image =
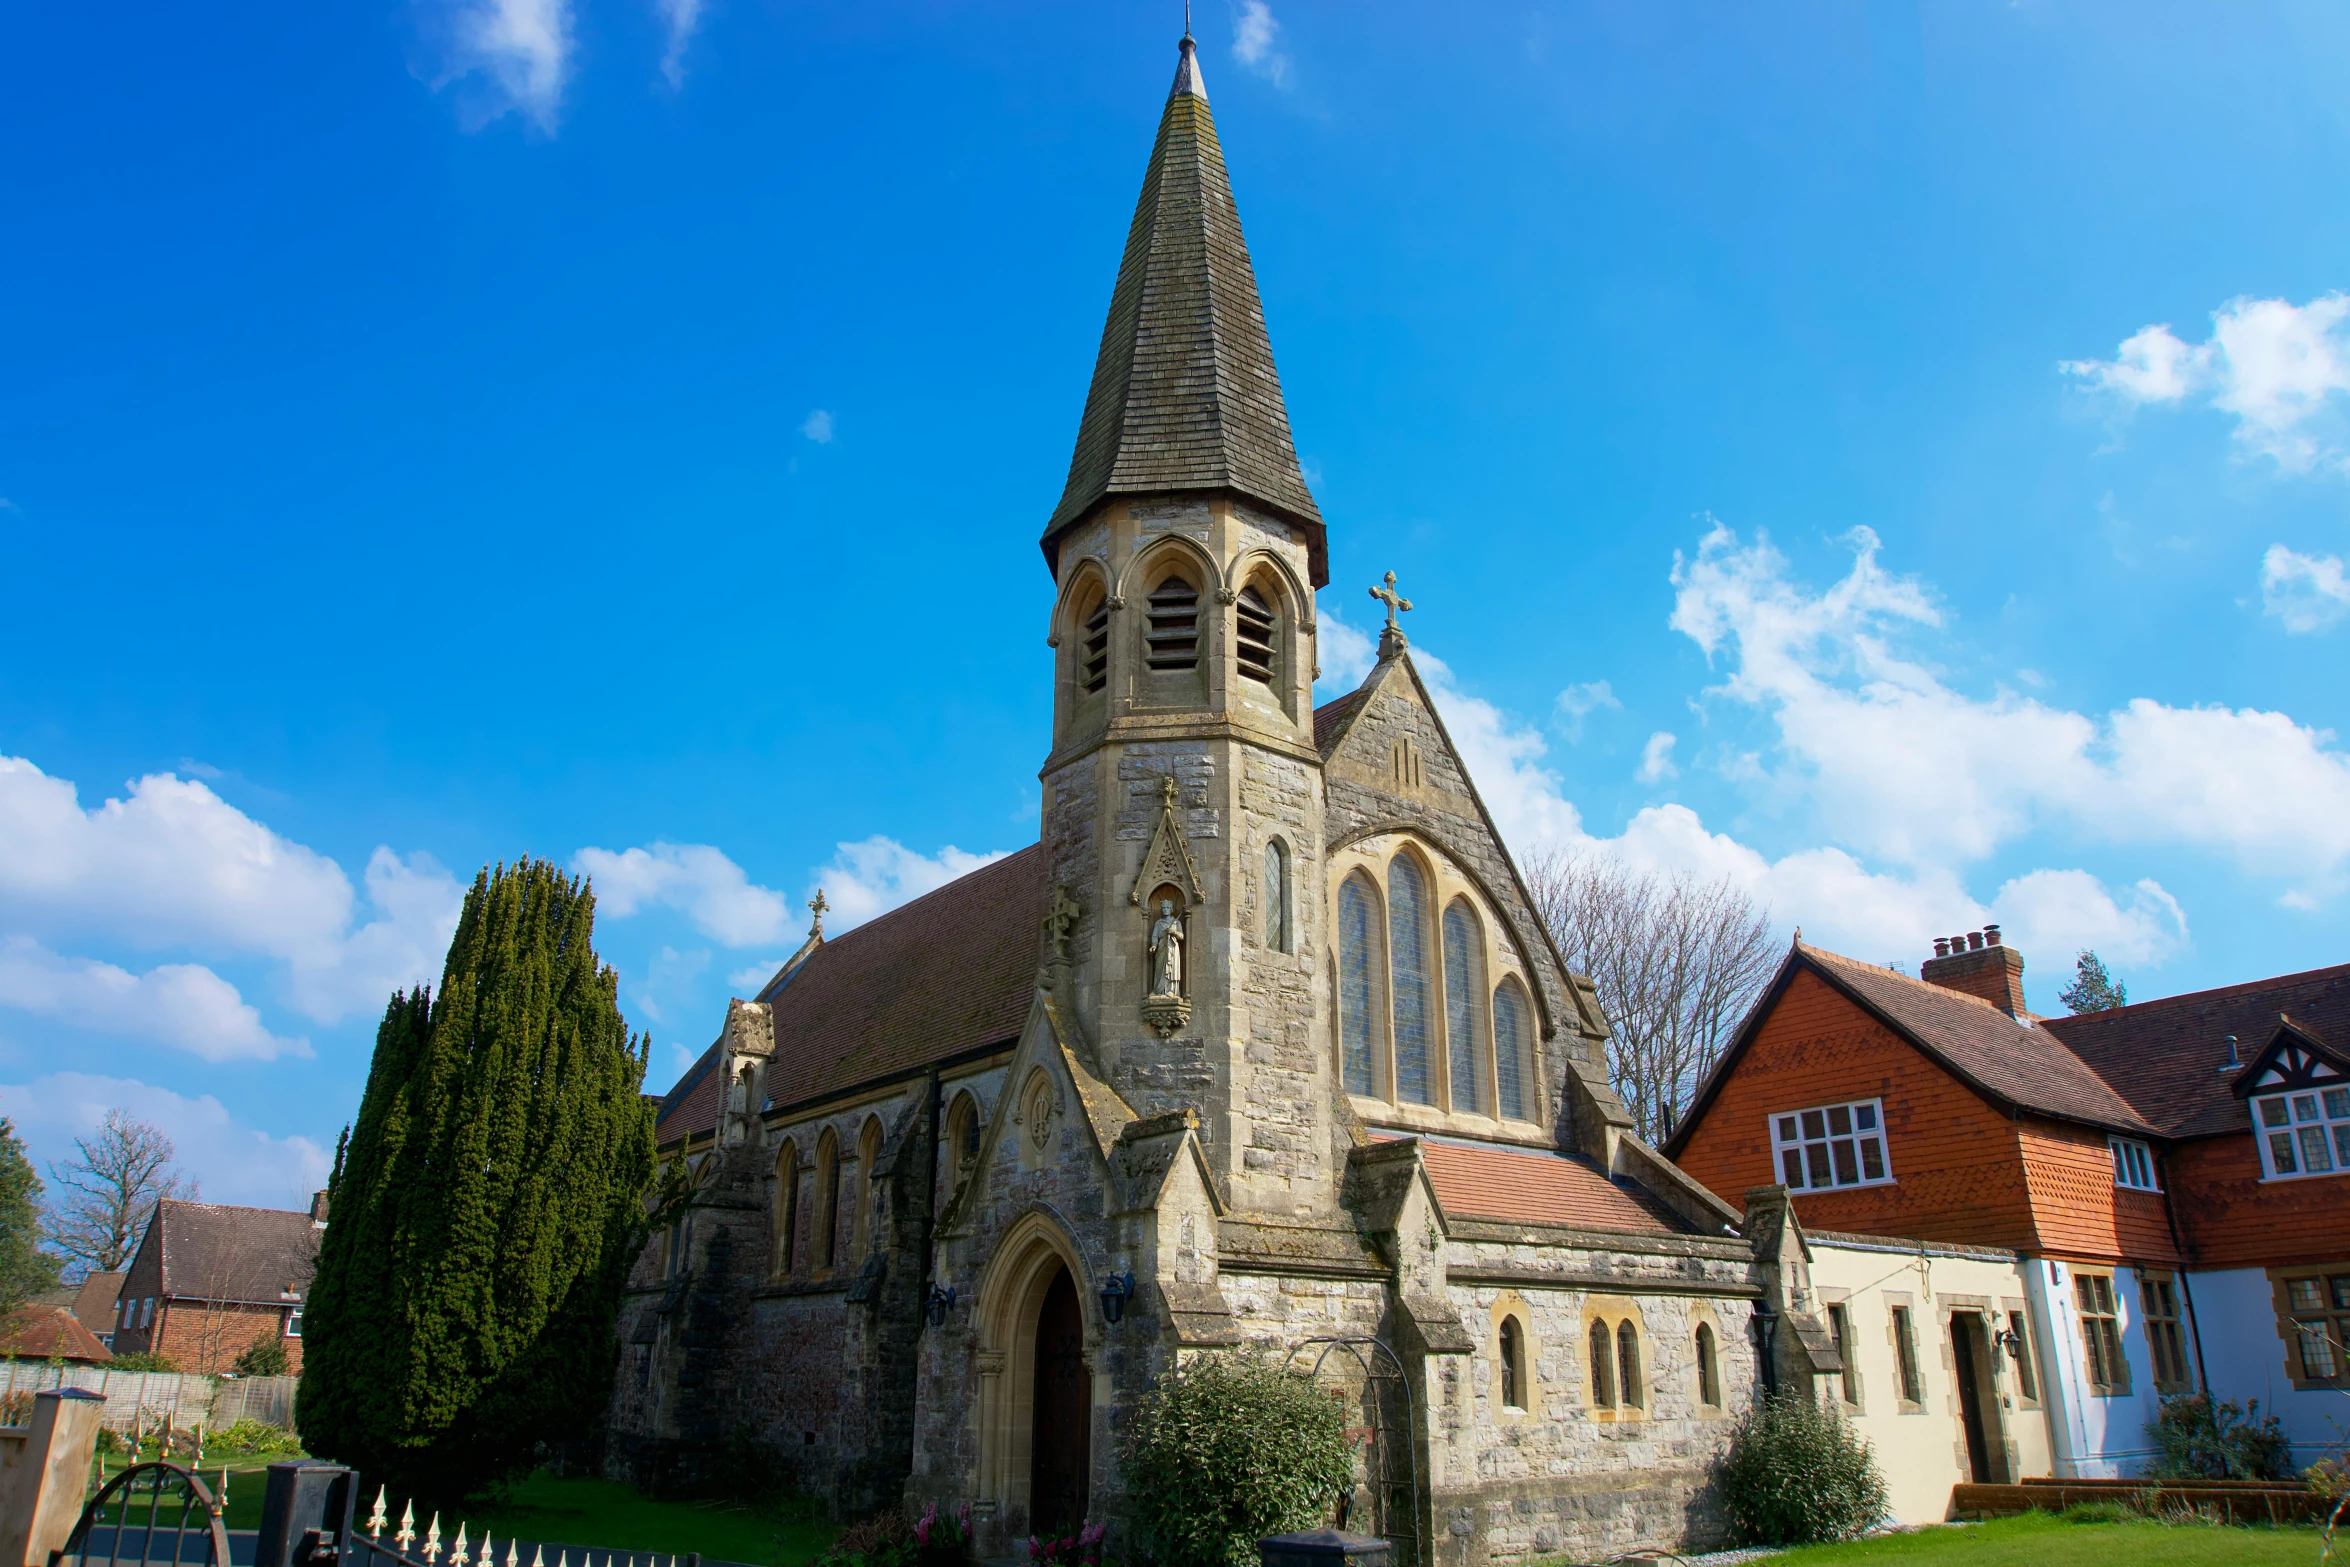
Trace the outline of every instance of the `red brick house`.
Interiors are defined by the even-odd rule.
[[[2067,1018],[2039,1018],[2024,1005],[2022,956],[1990,928],[1938,944],[1916,978],[1797,943],[1707,1082],[1667,1152],[1717,1193],[1786,1184],[1806,1229],[2011,1248],[2030,1258],[2031,1342],[2010,1348],[2046,1364],[2058,1471],[2090,1475],[2130,1472],[2149,1454],[2144,1429],[2161,1395],[2201,1388],[2280,1412],[2305,1458],[2338,1441],[2333,1424],[2350,1406],[2350,1108],[2350,964]]]
[[[285,1344],[291,1372],[300,1371],[302,1313],[326,1216],[325,1193],[320,1193],[308,1212],[166,1200],[160,1204],[122,1282],[112,1343],[115,1354],[160,1352],[184,1371],[215,1375],[229,1370],[247,1346],[272,1336]]]

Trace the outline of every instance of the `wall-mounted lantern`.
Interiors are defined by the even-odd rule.
[[[1103,1315],[1106,1323],[1113,1326],[1121,1322],[1126,1303],[1133,1295],[1135,1288],[1134,1276],[1131,1271],[1107,1275],[1099,1291]]]
[[[925,1310],[928,1324],[933,1328],[943,1327],[956,1300],[956,1291],[951,1287],[942,1287],[934,1285],[927,1298]]]
[[[2024,1349],[2022,1337],[2016,1330],[2010,1328],[1997,1332],[1994,1336],[1996,1342],[2012,1362],[2021,1363],[2024,1356]]]

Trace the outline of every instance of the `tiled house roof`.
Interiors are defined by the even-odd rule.
[[[65,1307],[47,1304],[28,1305],[0,1320],[0,1353],[18,1359],[32,1361],[60,1359],[70,1362],[104,1362],[112,1357],[93,1332]]]
[[[1590,1230],[1657,1235],[1686,1233],[1657,1210],[1583,1160],[1552,1153],[1443,1141],[1421,1138],[1421,1157],[1439,1201],[1449,1217],[1554,1225]]]
[[[1109,496],[1224,489],[1244,495],[1289,518],[1306,532],[1314,586],[1328,580],[1322,518],[1300,471],[1246,244],[1191,40],[1187,36],[1126,243],[1063,496],[1045,530],[1047,562],[1055,560],[1059,536]]]
[[[141,1249],[161,1243],[159,1296],[212,1301],[278,1304],[301,1298],[308,1291],[322,1229],[307,1212],[164,1200]]]
[[[2146,1121],[2167,1137],[2190,1138],[2240,1132],[2250,1127],[2245,1104],[2231,1091],[2235,1072],[2222,1069],[2227,1060],[2226,1037],[2234,1034],[2242,1060],[2249,1061],[2273,1039],[2283,1014],[2337,1048],[2350,1047],[2350,965],[2340,965],[2102,1011],[2043,1020],[2041,1027],[2122,1094]]]

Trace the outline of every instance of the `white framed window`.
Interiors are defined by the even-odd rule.
[[[2350,1172],[2350,1087],[2315,1087],[2301,1091],[2257,1097],[2250,1102],[2258,1134],[2266,1179],[2280,1179]]]
[[[1785,1184],[1794,1189],[1828,1189],[1889,1183],[1892,1179],[1883,1133],[1881,1101],[1869,1100],[1776,1113],[1770,1118],[1775,1162]]]
[[[2113,1159],[2116,1187],[2148,1191],[2160,1191],[2153,1156],[2148,1144],[2134,1139],[2111,1137],[2109,1141]]]
[[[302,1337],[303,1306],[295,1305],[288,1312],[284,1329],[285,1336],[297,1338]]]

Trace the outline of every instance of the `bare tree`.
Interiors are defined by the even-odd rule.
[[[1530,858],[1524,869],[1539,914],[1571,969],[1591,977],[1611,1026],[1608,1075],[1644,1140],[1660,1143],[1668,1138],[1774,968],[1777,955],[1765,911],[1728,879],[1705,882],[1687,875],[1641,873],[1602,853],[1549,851]]]
[[[76,1140],[77,1156],[48,1168],[56,1193],[51,1199],[45,1227],[51,1247],[66,1258],[73,1277],[126,1267],[160,1199],[193,1199],[198,1186],[175,1169],[176,1150],[170,1138],[159,1128],[118,1109],[109,1110],[95,1133]]]

